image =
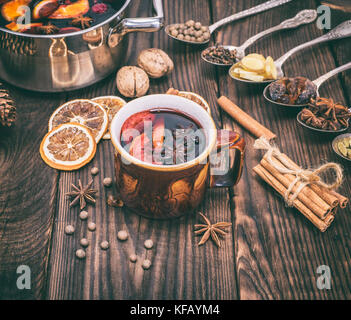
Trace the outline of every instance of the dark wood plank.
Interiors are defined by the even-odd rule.
[[[219,251],[212,242],[200,248],[195,244],[200,240],[194,237],[193,226],[196,221],[200,221],[199,217],[191,213],[184,218],[168,221],[158,221],[148,220],[131,213],[127,210],[110,208],[106,204],[107,195],[114,190],[103,189],[102,182],[104,176],[114,176],[113,161],[113,148],[110,142],[104,141],[99,145],[97,154],[92,163],[78,172],[60,174],[59,189],[50,263],[47,298],[52,299],[229,299],[237,299],[234,258],[234,251],[232,234],[228,234],[227,241]],[[141,34],[129,35],[130,43],[125,64],[135,64],[138,53],[142,49],[150,47],[158,47],[168,52],[175,62],[175,70],[168,78],[151,81],[150,93],[163,93],[171,86],[184,90],[190,90],[201,93],[211,104],[213,114],[218,126],[222,125],[215,105],[217,89],[214,70],[202,69],[203,65],[200,59],[200,48],[191,48],[172,41],[162,31],[154,34]],[[87,232],[86,223],[79,220],[77,207],[70,210],[63,194],[69,190],[71,182],[75,183],[80,178],[86,183],[90,178],[90,169],[94,166],[100,167],[100,174],[94,178],[94,185],[101,191],[96,206],[89,208],[90,219],[97,223],[96,233]],[[206,23],[210,22],[210,11],[207,1],[184,1],[176,2],[164,1],[165,9],[166,23],[172,23],[194,18]],[[212,221],[232,221],[228,189],[209,191],[203,204],[200,208]],[[86,97],[92,97],[103,94],[117,94],[114,78],[109,78],[99,88],[84,92]],[[74,256],[80,238],[86,234],[91,242],[85,261],[77,261]],[[130,16],[142,16],[151,11],[151,1],[134,1]],[[71,237],[64,236],[64,226],[69,223],[76,225],[76,234]],[[117,232],[122,229],[128,231],[130,239],[124,243],[117,241]],[[154,263],[150,271],[144,271],[141,266],[142,260],[146,255]],[[156,248],[147,252],[143,246],[144,241],[149,238],[153,239]],[[111,243],[109,251],[102,251],[99,246],[100,242],[106,239]],[[129,262],[128,257],[135,252],[140,258],[135,265]]]
[[[37,94],[10,87],[11,93],[17,104],[18,119],[15,127],[8,129],[0,129],[0,259],[0,299],[32,299],[42,297],[43,289],[45,285],[46,268],[54,213],[57,182],[57,172],[46,166],[41,159],[38,151],[41,139],[47,130],[47,119],[57,105],[63,100],[64,95]],[[15,272],[20,265],[28,265],[31,269],[31,290],[19,290],[16,285],[17,278],[21,276]]]
[[[244,134],[248,144],[245,167],[242,180],[232,194],[233,210],[235,217],[235,243],[239,299],[350,299],[350,241],[349,230],[351,221],[349,208],[339,212],[333,224],[327,232],[323,234],[318,231],[303,217],[293,209],[286,208],[282,200],[271,189],[252,174],[252,169],[259,161],[261,154],[253,150],[254,139],[235,124],[227,115],[222,113],[224,127],[234,127]],[[262,95],[263,87],[257,88],[236,83],[228,78],[225,69],[219,72],[220,93],[229,97],[255,118],[279,135],[277,143],[280,148],[298,163],[305,166],[317,166],[326,161],[340,161],[333,153],[331,146],[332,136],[322,136],[300,129],[295,120],[296,112],[278,108],[266,103]],[[222,28],[218,35],[218,42],[237,45],[250,36],[296,14],[300,9],[317,7],[315,1],[294,1],[294,2]],[[285,74],[306,76],[312,80],[335,67],[335,61],[328,45],[320,45],[297,54],[290,59],[284,67]],[[291,31],[281,32],[258,42],[250,48],[249,52],[257,52],[277,58],[289,49],[322,34],[313,24]],[[213,18],[217,20],[227,15],[263,2],[264,1],[228,1],[227,11],[222,10],[222,1],[212,0]],[[332,278],[332,290],[319,290],[316,285],[318,265],[327,265],[331,268]],[[339,79],[332,79],[323,88],[323,94],[342,101],[344,97]],[[340,192],[347,195],[351,194],[351,181],[348,168],[345,172],[346,179]]]

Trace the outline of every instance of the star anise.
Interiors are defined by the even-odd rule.
[[[204,244],[211,236],[211,238],[218,247],[220,247],[220,240],[219,236],[224,236],[226,233],[225,228],[230,227],[232,224],[228,222],[218,222],[214,224],[212,224],[208,218],[204,216],[200,211],[199,213],[206,223],[207,224],[196,224],[195,227],[196,228],[195,233],[196,235],[203,234],[202,238],[198,244],[199,246]]]
[[[80,16],[73,19],[72,20],[71,24],[76,27],[78,27],[82,29],[84,29],[88,28],[92,25],[93,19],[87,16]]]
[[[46,24],[48,25],[42,25],[37,27],[38,33],[46,35],[56,34],[59,30],[60,29],[51,23]]]
[[[90,189],[93,183],[92,179],[89,184],[83,187],[83,186],[80,179],[78,180],[79,186],[77,186],[73,184],[72,185],[73,190],[70,192],[65,194],[67,195],[65,196],[74,197],[73,201],[70,203],[70,207],[74,206],[75,205],[79,202],[80,204],[80,208],[81,210],[85,208],[86,206],[86,202],[94,203],[97,201],[93,198],[98,191],[94,189]]]

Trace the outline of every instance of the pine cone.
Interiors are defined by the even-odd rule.
[[[0,124],[4,126],[10,127],[15,121],[16,119],[16,108],[13,100],[10,96],[8,92],[3,86],[0,82]]]

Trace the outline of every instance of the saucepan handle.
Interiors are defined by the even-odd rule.
[[[217,148],[212,154],[210,160],[210,187],[230,187],[236,185],[239,181],[241,177],[244,163],[245,146],[245,142],[242,136],[234,131],[226,130],[217,130]],[[229,152],[232,150],[237,150],[237,152]]]
[[[159,30],[163,27],[164,19],[163,7],[162,0],[153,0],[153,6],[156,12],[156,17],[134,18],[126,18],[121,21],[118,25],[110,29],[108,39],[108,43],[110,47],[115,46],[118,41],[117,37],[121,37],[128,33],[133,32],[154,32]]]

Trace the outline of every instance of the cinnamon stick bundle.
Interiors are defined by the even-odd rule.
[[[295,175],[288,173],[292,170],[299,172],[304,171],[286,155],[279,152],[268,152],[256,167],[252,170],[277,191],[286,200],[288,189],[292,195],[296,193],[296,197],[292,199],[292,205],[297,209],[321,231],[324,232],[331,224],[339,207],[344,208],[348,202],[347,198],[334,191],[322,187],[316,183],[311,182],[307,184],[302,180],[296,179]]]

